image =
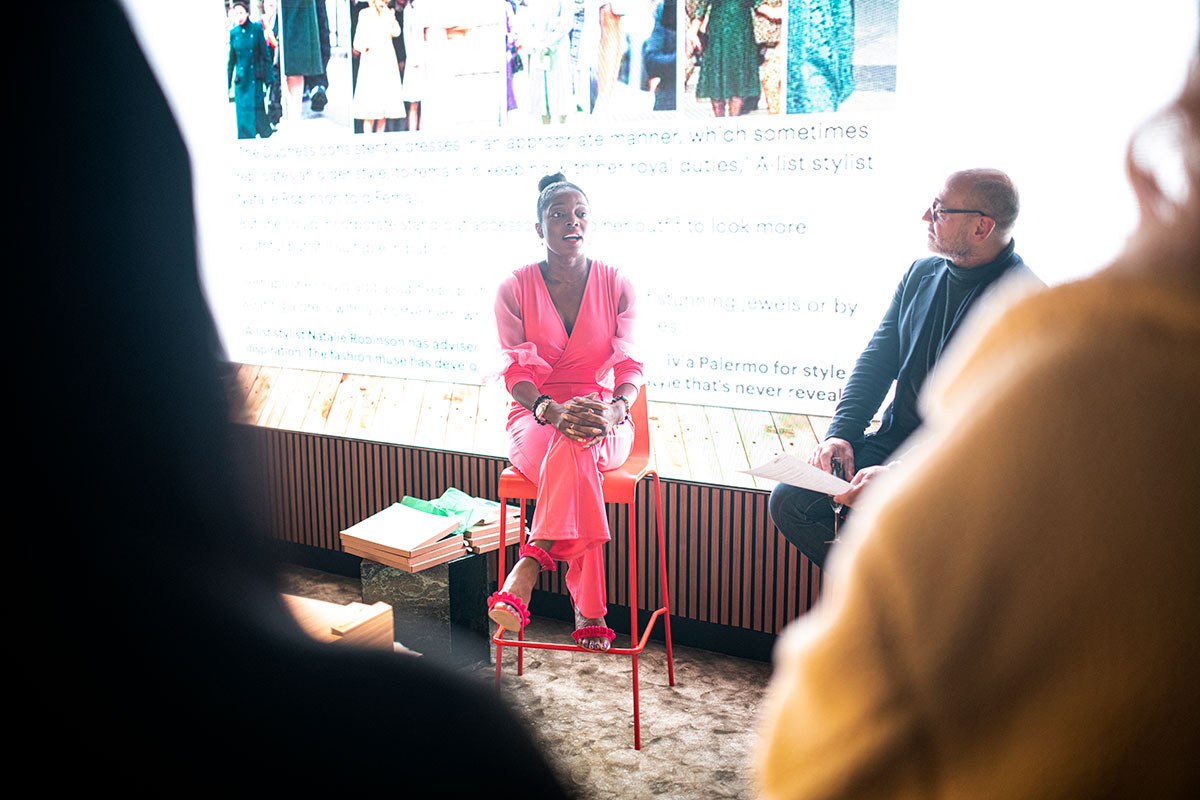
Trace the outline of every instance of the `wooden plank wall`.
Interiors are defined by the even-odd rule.
[[[459,385],[234,364],[230,385],[238,413],[236,430],[262,467],[261,509],[272,535],[281,540],[340,552],[340,531],[408,495],[434,499],[450,487],[495,500],[499,474],[506,465],[503,420],[509,398],[502,388]],[[809,608],[819,590],[821,573],[779,535],[766,513],[770,485],[738,472],[788,449],[805,456],[828,423],[828,419],[763,412],[657,403],[648,397],[654,450],[661,480],[672,615],[772,635]],[[658,599],[652,482],[644,480],[632,519],[638,533],[639,606],[646,607]],[[613,538],[607,558],[610,601],[627,605],[626,542],[629,522],[621,506],[609,506]],[[541,579],[541,589],[566,594],[559,575],[546,573]]]
[[[233,365],[232,390],[239,405],[238,421],[259,426],[500,457],[507,455],[504,422],[510,398],[501,384],[457,384],[246,365]],[[805,458],[830,424],[827,417],[658,402],[651,396],[647,397],[654,457],[661,477],[740,488],[770,490],[774,482],[746,475],[743,471],[788,451]]]

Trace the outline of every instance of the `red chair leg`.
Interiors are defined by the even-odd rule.
[[[637,550],[636,501],[628,506],[628,590],[630,613],[631,646],[636,646],[640,638],[638,619],[637,584]],[[637,654],[632,654],[632,678],[634,733],[634,750],[640,749],[640,691]]]
[[[519,500],[519,529],[522,540],[524,539],[524,532],[526,529],[526,511],[527,507],[525,499]],[[523,675],[523,661],[524,647],[517,648],[517,676]],[[522,628],[518,633],[518,640],[524,640],[524,629]],[[530,599],[532,601],[532,592]]]
[[[635,654],[631,656],[632,664],[633,704],[634,732],[634,746],[635,750],[640,750],[640,703],[639,705],[640,694],[638,656]]]
[[[673,666],[672,641],[670,627],[670,609],[663,511],[661,501],[661,493],[658,473],[652,473],[654,488],[658,548],[659,578],[662,597],[662,607],[667,610],[663,613],[665,645],[669,682],[670,687],[675,685],[675,680]]]
[[[500,519],[500,544],[497,551],[497,590],[501,589],[503,585],[505,566],[505,544],[507,540],[507,516],[504,512],[507,499],[501,496],[500,501],[501,514]],[[495,648],[495,689],[500,690],[501,678],[503,645],[496,643]]]

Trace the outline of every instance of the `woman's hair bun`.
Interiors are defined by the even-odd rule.
[[[543,191],[545,188],[554,183],[562,182],[566,182],[566,178],[564,174],[560,172],[544,176],[539,180],[538,187],[539,192]]]

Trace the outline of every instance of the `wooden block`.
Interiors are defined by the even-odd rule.
[[[351,635],[381,613],[391,613],[391,606],[379,600],[375,604],[368,605],[361,603],[350,603],[345,607],[352,613],[346,619],[331,625],[330,630],[332,634],[340,636]]]
[[[385,602],[377,602],[370,606],[360,603],[340,604],[283,593],[283,599],[300,626],[310,636],[320,642],[355,646],[376,647],[390,650],[394,648],[394,627],[392,607]]]

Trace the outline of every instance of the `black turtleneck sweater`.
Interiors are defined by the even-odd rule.
[[[856,452],[857,467],[885,461],[921,424],[916,399],[929,373],[969,311],[1001,276],[1018,273],[1029,279],[1038,280],[1015,251],[1015,241],[1011,241],[995,260],[975,268],[962,268],[939,256],[915,261],[900,282],[891,303],[872,338],[856,362],[826,435],[846,439],[857,449],[869,440],[879,456],[860,463]],[[865,431],[894,381],[896,385],[895,396],[883,413],[879,430],[867,436]]]

